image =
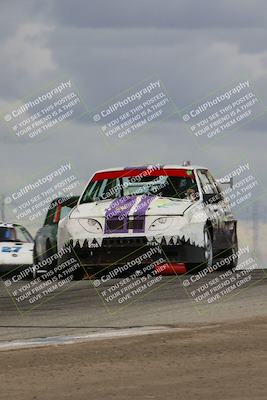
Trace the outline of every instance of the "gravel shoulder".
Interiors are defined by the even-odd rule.
[[[1,399],[60,399],[82,399],[91,400],[114,399],[118,400],[139,399],[218,399],[250,400],[266,399],[267,386],[265,373],[267,366],[267,317],[243,320],[236,323],[227,321],[207,327],[197,327],[188,332],[175,332],[107,340],[78,344],[1,352],[0,359]]]

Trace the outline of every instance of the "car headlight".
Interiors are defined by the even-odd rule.
[[[157,230],[163,230],[167,228],[170,222],[170,220],[166,217],[162,217],[157,219],[150,225],[149,229],[150,231]]]
[[[78,221],[81,226],[90,233],[101,233],[102,231],[102,227],[100,223],[96,220],[91,218],[87,219],[88,218],[81,218],[83,219],[79,219]]]

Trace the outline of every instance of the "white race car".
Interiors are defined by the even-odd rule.
[[[87,185],[76,206],[67,217],[60,221],[58,233],[58,250],[68,246],[72,249],[71,255],[75,256],[86,271],[95,273],[105,266],[111,269],[125,263],[129,257],[144,252],[146,248],[160,245],[167,260],[171,262],[184,263],[190,267],[199,265],[211,267],[215,258],[221,258],[230,257],[231,267],[236,267],[237,258],[231,256],[237,252],[237,223],[218,183],[205,167],[186,165],[153,166],[118,168],[96,172]],[[151,262],[153,257],[148,260],[143,257],[144,262]],[[64,256],[60,262],[65,262]]]
[[[15,271],[26,268],[33,265],[33,239],[29,232],[22,226],[20,225],[8,223],[0,223],[0,273],[5,273]]]

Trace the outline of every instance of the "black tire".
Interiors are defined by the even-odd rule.
[[[57,251],[56,246],[53,247],[53,249],[49,240],[48,240],[46,244],[46,252],[44,256],[47,259],[55,255]],[[51,265],[51,269],[52,268],[56,267],[57,263],[56,259],[55,261],[54,259]]]
[[[76,271],[75,271],[73,275],[73,279],[74,281],[78,281],[83,279],[85,275],[85,272],[82,266],[80,266],[80,268]]]
[[[204,238],[204,254],[205,260],[198,263],[189,263],[187,266],[189,271],[193,273],[199,272],[200,271],[207,267],[212,267],[214,260],[213,243],[211,229],[208,225],[206,225],[203,232]]]
[[[36,245],[34,245],[33,260],[34,260],[33,267],[33,279],[37,278],[38,274],[36,268],[39,262],[40,263],[49,259],[53,256],[56,254],[56,248],[51,246],[51,244],[49,240],[47,240],[46,243],[46,251],[38,255],[36,249]],[[49,263],[45,264],[44,262],[43,267],[39,265],[39,266],[38,270],[42,270],[47,271],[39,275],[41,278],[48,270],[52,270],[57,266],[57,262],[56,258],[53,257],[52,260],[51,264]],[[43,278],[41,279],[45,279],[47,278]]]
[[[65,253],[62,257],[58,259],[57,264],[59,266],[65,263],[69,263],[72,259],[73,260],[75,261],[71,263],[77,265],[78,263],[79,267],[72,273],[73,278],[72,279],[76,281],[78,280],[82,280],[85,274],[85,271],[83,267],[80,263],[78,258],[76,255],[74,250],[72,248],[72,251],[70,252]],[[59,272],[60,274],[60,269]]]
[[[33,254],[33,263],[36,264],[39,262],[39,259],[37,255],[36,247],[36,243],[34,241]]]
[[[213,244],[212,236],[210,228],[207,225],[204,229],[204,251],[205,263],[205,267],[212,267],[214,261]]]
[[[238,258],[236,255],[236,254],[238,251],[238,242],[236,225],[233,231],[231,242],[232,242],[232,246],[224,251],[223,254],[223,259],[229,259],[230,263],[225,265],[224,269],[232,269],[232,270],[236,268],[238,264]]]

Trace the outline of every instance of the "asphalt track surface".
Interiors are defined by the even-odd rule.
[[[227,321],[236,321],[254,317],[262,317],[267,316],[267,270],[258,270],[250,272],[251,278],[248,283],[228,294],[218,301],[210,304],[197,302],[183,285],[180,276],[164,276],[159,283],[151,289],[137,295],[131,301],[127,301],[122,305],[115,301],[108,305],[103,303],[103,299],[94,286],[94,282],[87,280],[69,283],[63,292],[41,303],[35,308],[30,310],[21,305],[19,311],[3,284],[0,285],[0,343],[25,339],[42,338],[64,336],[83,336],[93,334],[105,334],[109,332],[122,332],[126,329],[149,329],[158,327],[169,328],[189,328],[193,326],[199,326]],[[215,272],[201,279],[201,284],[207,284],[220,275]],[[111,286],[116,284],[119,280],[112,280],[108,283],[102,284],[101,290],[107,290]],[[192,284],[190,290],[195,289]]]

